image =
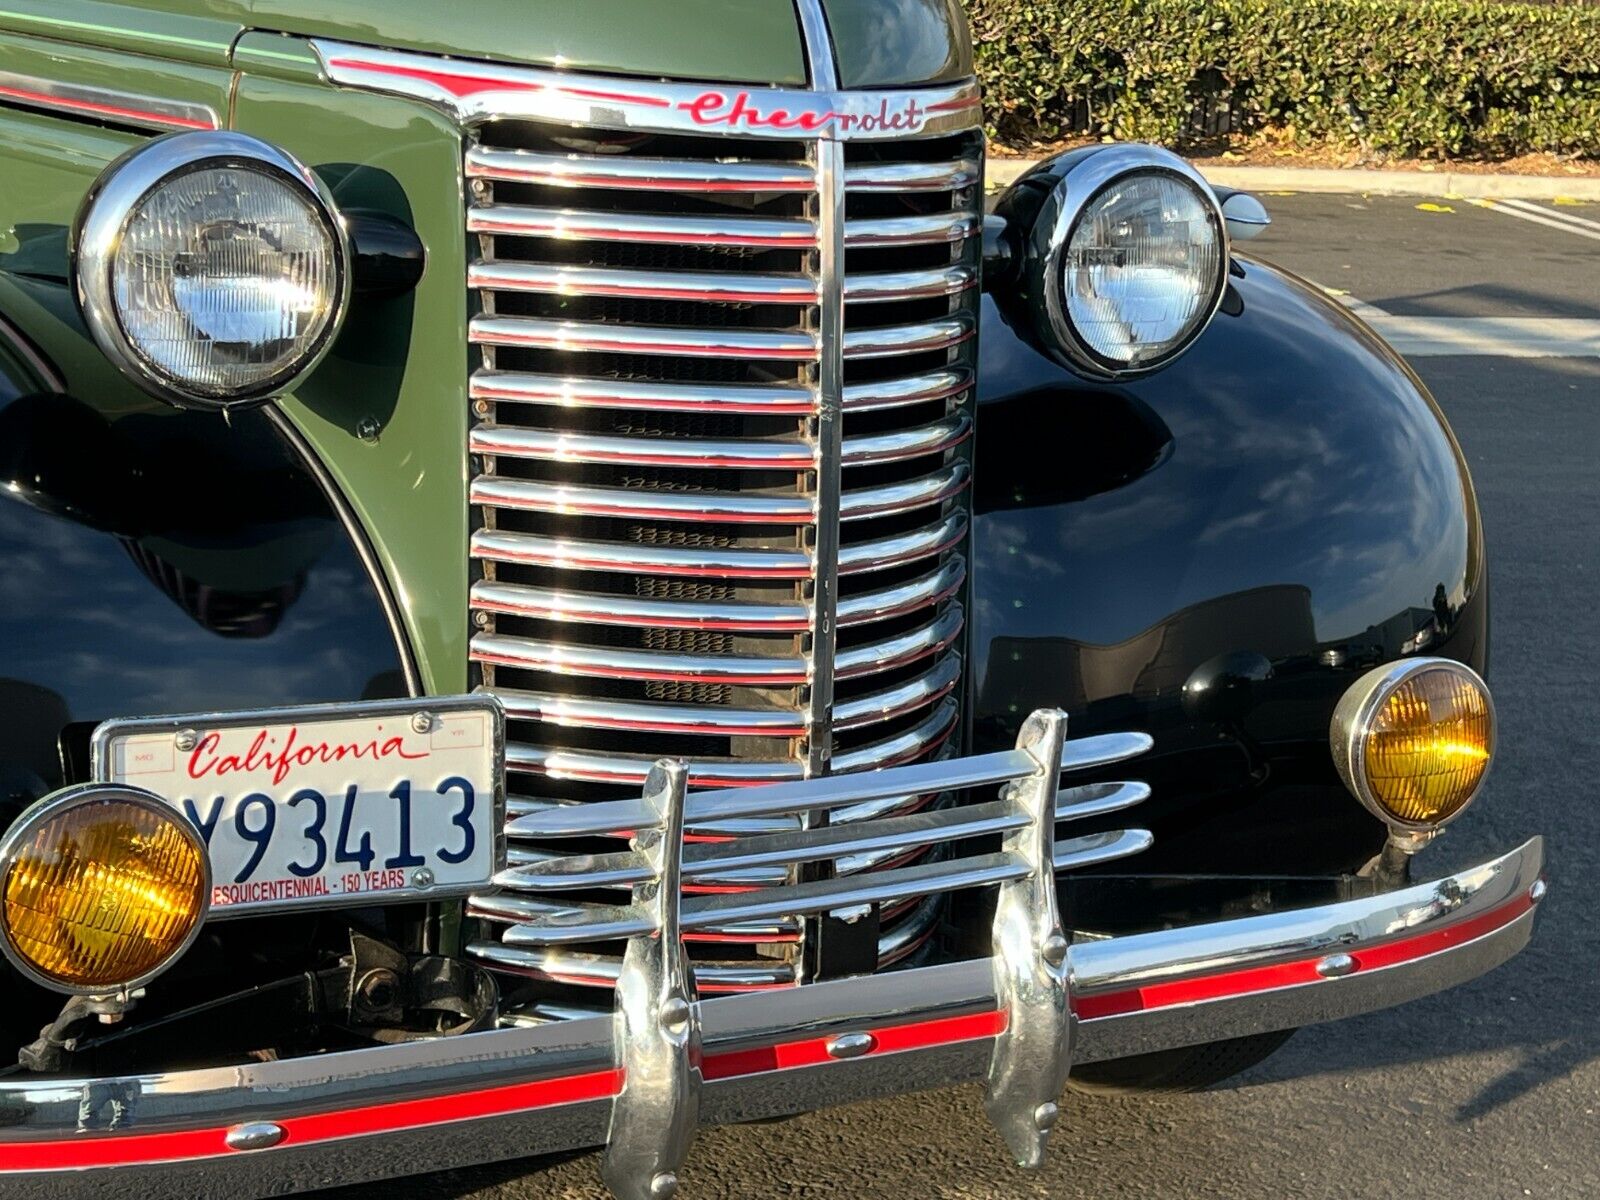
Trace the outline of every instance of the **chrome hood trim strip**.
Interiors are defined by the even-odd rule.
[[[732,85],[679,84],[575,74],[380,49],[316,38],[312,43],[328,79],[337,85],[405,96],[440,107],[464,125],[491,118],[519,118],[563,122],[598,128],[670,133],[724,134],[792,140],[879,140],[940,135],[974,129],[980,122],[980,97],[975,80],[926,88],[839,92],[829,56],[826,76],[817,76],[817,90],[743,88]]]

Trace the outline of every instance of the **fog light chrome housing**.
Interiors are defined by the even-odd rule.
[[[267,399],[287,389],[322,361],[342,325],[351,290],[351,251],[347,231],[324,184],[293,156],[255,137],[224,131],[174,134],[139,146],[108,166],[88,196],[76,229],[74,271],[80,308],[94,340],[113,363],[143,389],[184,407],[217,408]]]
[[[1496,748],[1496,719],[1492,698],[1482,678],[1461,663],[1439,658],[1412,658],[1380,667],[1362,676],[1342,697],[1331,720],[1330,739],[1334,760],[1343,782],[1369,811],[1399,834],[1432,833],[1462,814],[1481,790]]]
[[[68,994],[103,995],[130,992],[163,972],[187,950],[198,933],[210,902],[211,876],[206,846],[195,826],[154,793],[118,785],[90,784],[72,787],[45,797],[25,813],[0,842],[0,950],[26,978]]]

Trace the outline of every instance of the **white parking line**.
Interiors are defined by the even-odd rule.
[[[1507,199],[1499,202],[1505,207],[1523,213],[1530,213],[1552,218],[1564,224],[1590,231],[1600,232],[1600,220],[1591,219],[1566,210],[1546,208],[1529,201],[1518,199]]]
[[[1600,224],[1587,219],[1574,217],[1522,201],[1469,198],[1468,202],[1482,208],[1566,232],[1578,236],[1600,241]]]
[[[1405,358],[1462,355],[1514,358],[1600,357],[1600,320],[1564,318],[1477,317],[1440,318],[1374,314],[1370,309],[1361,317]]]
[[[1403,357],[1474,356],[1516,358],[1600,358],[1600,320],[1575,318],[1507,317],[1434,317],[1391,314],[1374,305],[1325,287],[1324,291],[1335,298],[1394,347]]]

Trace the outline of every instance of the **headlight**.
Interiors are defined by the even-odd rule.
[[[1332,752],[1343,781],[1368,809],[1394,829],[1406,832],[1432,832],[1461,814],[1480,791],[1494,754],[1496,733],[1493,702],[1484,681],[1469,668],[1448,659],[1418,658],[1387,665],[1364,675],[1346,693],[1335,710],[1331,731]]]
[[[48,987],[72,993],[101,994],[139,986],[172,964],[195,938],[209,903],[210,871],[205,846],[194,826],[157,796],[137,789],[96,784],[71,788],[44,799],[21,818],[0,843],[0,947],[23,974]]]
[[[112,361],[141,386],[165,398],[211,408],[266,398],[288,387],[321,360],[339,329],[351,290],[347,236],[326,188],[290,155],[254,138],[230,132],[198,132],[165,137],[138,148],[109,167],[90,195],[77,231],[75,272],[82,311],[96,342]]]
[[[1070,365],[1091,376],[1110,379],[1159,369],[1184,351],[1205,328],[1223,301],[1228,265],[1228,241],[1222,209],[1208,184],[1183,159],[1156,147],[1121,145],[1069,154],[1047,166],[1037,185],[1053,184],[1028,221],[1020,282],[1040,324],[1049,332],[1050,348]],[[1024,179],[1018,209],[1032,207],[1025,195],[1033,181]]]

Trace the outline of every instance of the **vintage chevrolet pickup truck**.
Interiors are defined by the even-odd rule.
[[[672,1195],[699,1125],[759,1120],[973,1078],[1012,1157],[1038,1164],[1064,1089],[1196,1089],[1260,1061],[1297,1028],[1433,993],[1488,971],[1526,944],[1544,888],[1540,840],[1443,874],[1417,855],[1477,798],[1494,754],[1484,542],[1467,467],[1435,403],[1397,355],[1315,287],[1234,250],[1268,215],[1155,147],[1092,145],[1034,168],[985,212],[983,113],[957,0],[0,0],[0,1195],[248,1197],[599,1145],[605,1182],[628,1200]]]

